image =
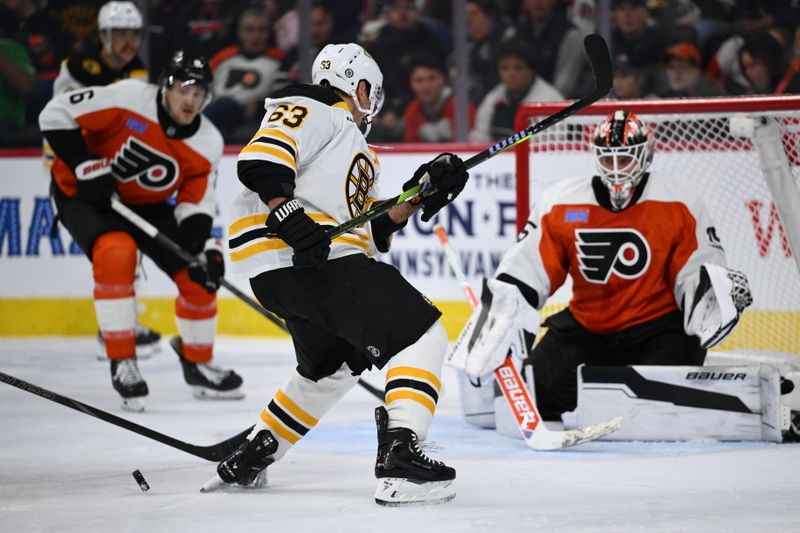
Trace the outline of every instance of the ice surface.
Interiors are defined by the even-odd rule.
[[[444,450],[431,455],[457,468],[457,499],[445,505],[383,509],[373,502],[375,433],[372,411],[377,401],[358,385],[282,460],[269,468],[270,485],[264,490],[201,494],[198,488],[213,475],[215,465],[2,383],[0,390],[0,531],[116,532],[331,531],[407,532],[445,531],[596,532],[735,532],[800,531],[800,445],[757,443],[592,443],[559,452],[533,452],[521,442],[469,426],[460,419],[455,379],[445,369],[443,393],[429,439]],[[110,382],[108,363],[96,362],[94,339],[5,340],[0,341],[0,371],[194,444],[207,445],[223,440],[251,424],[293,367],[292,345],[287,341],[220,339],[215,362],[235,368],[245,378],[246,399],[239,401],[194,400],[182,379],[178,362],[167,346],[152,359],[139,364],[151,390],[145,414],[122,413]],[[139,468],[152,489],[143,494],[130,473]],[[383,382],[378,372],[363,376],[376,385]]]

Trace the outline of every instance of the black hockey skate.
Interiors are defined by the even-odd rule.
[[[156,353],[160,351],[160,344],[161,334],[146,326],[142,325],[137,322],[135,329],[135,354],[139,360],[147,359]],[[97,354],[97,360],[104,361],[108,359],[106,352],[104,342],[100,331],[97,336],[99,347]]]
[[[149,391],[146,383],[142,377],[138,368],[136,356],[125,359],[111,359],[111,367],[112,385],[122,398],[122,402],[121,406],[123,410],[138,412],[144,411],[144,397],[148,395]]]
[[[420,449],[416,434],[411,430],[404,428],[388,429],[388,411],[382,406],[375,409],[378,437],[378,449],[375,468],[375,475],[378,481],[375,497],[376,503],[386,506],[397,506],[411,504],[424,504],[441,503],[451,500],[455,497],[454,480],[456,476],[455,470],[439,461],[432,460]]]
[[[170,345],[175,351],[181,362],[184,379],[191,389],[194,396],[200,399],[240,399],[245,397],[240,388],[243,381],[241,377],[232,370],[222,368],[206,363],[199,364],[189,361],[183,357],[183,345],[180,337],[173,337],[170,341]]]
[[[269,430],[261,429],[252,440],[245,441],[233,452],[219,463],[217,467],[217,475],[209,481],[201,488],[201,492],[208,492],[231,485],[236,485],[247,488],[260,488],[267,485],[266,468],[275,461],[272,456],[278,449],[278,442]]]

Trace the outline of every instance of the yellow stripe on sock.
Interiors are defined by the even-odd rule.
[[[294,444],[302,438],[278,422],[271,414],[264,410],[261,414],[260,419],[273,431],[278,435],[292,444]]]
[[[279,389],[276,393],[274,399],[292,415],[310,429],[318,423],[318,419],[313,417],[300,407]]]
[[[388,406],[395,401],[402,400],[410,400],[421,404],[429,410],[433,416],[435,413],[436,404],[427,396],[419,392],[408,390],[396,390],[387,394],[385,398],[387,407]]]
[[[387,372],[386,379],[387,384],[391,379],[401,377],[425,379],[432,384],[438,392],[441,388],[441,384],[438,378],[434,374],[427,370],[406,366],[402,366],[398,367],[392,368]]]

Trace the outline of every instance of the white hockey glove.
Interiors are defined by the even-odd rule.
[[[702,348],[711,348],[724,340],[732,331],[744,309],[753,302],[746,276],[741,272],[705,262],[700,268],[700,278],[692,300],[684,309],[684,327],[687,334],[699,336]]]
[[[537,333],[540,321],[539,313],[528,303],[515,285],[493,279],[488,280],[484,277],[480,304],[476,309],[445,360],[449,365],[467,372],[471,377],[478,378],[490,374],[503,364],[509,351],[516,357],[521,359],[527,356],[527,344],[532,342],[530,334],[526,343],[525,331]]]

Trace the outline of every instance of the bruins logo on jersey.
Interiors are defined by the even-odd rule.
[[[172,186],[179,176],[179,167],[174,158],[158,151],[137,139],[130,137],[117,154],[112,163],[112,170],[115,176],[124,183],[136,179],[142,188],[157,191],[167,189]]]
[[[346,185],[346,194],[348,207],[351,217],[355,217],[363,213],[367,207],[368,194],[375,180],[375,171],[372,163],[366,155],[362,153],[358,153],[354,158],[349,170]]]

